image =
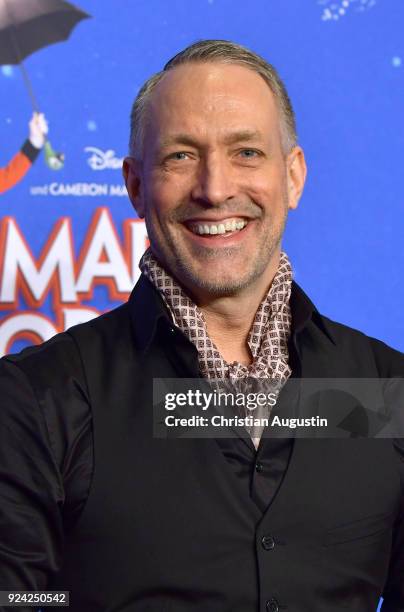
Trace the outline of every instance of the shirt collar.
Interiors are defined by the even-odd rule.
[[[158,291],[142,273],[129,298],[130,314],[137,344],[142,352],[146,352],[159,330],[160,326],[164,326],[168,329],[174,327],[170,314]],[[327,323],[307,295],[296,282],[292,281],[290,303],[292,318],[291,337],[298,337],[311,321],[323,332],[335,346],[335,339]]]

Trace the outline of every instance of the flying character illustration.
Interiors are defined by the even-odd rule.
[[[40,149],[44,148],[45,162],[51,170],[60,170],[64,164],[64,154],[54,150],[47,138],[48,128],[44,115],[38,111],[39,107],[33,91],[30,78],[24,65],[23,60],[36,51],[56,42],[67,40],[75,26],[82,20],[91,16],[65,0],[0,0],[0,65],[19,65],[32,105],[34,113],[30,123],[30,135],[19,152],[14,156],[5,168],[0,169],[0,192],[10,188],[18,182],[26,173],[36,158]],[[34,143],[31,138],[31,133],[35,132]],[[35,142],[41,146],[36,147]]]

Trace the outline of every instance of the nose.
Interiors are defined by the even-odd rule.
[[[235,196],[236,194],[236,186],[230,162],[225,159],[220,159],[216,156],[201,163],[192,191],[192,199],[208,206],[219,206]]]

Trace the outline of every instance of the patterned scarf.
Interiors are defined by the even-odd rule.
[[[247,342],[253,358],[253,363],[247,366],[238,362],[227,363],[208,334],[204,314],[191,300],[177,283],[158,262],[149,248],[141,258],[139,266],[142,272],[159,291],[172,316],[174,322],[198,350],[199,366],[203,376],[210,379],[229,379],[233,381],[246,378],[266,379],[277,383],[276,388],[278,393],[291,374],[291,369],[288,363],[289,356],[287,344],[290,335],[292,318],[289,304],[292,280],[292,270],[290,262],[285,252],[281,252],[278,268],[268,292],[258,309],[248,335]],[[262,429],[253,427],[249,432],[257,449]],[[259,413],[254,416],[265,416]]]

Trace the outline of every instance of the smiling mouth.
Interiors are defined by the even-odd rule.
[[[186,227],[193,233],[199,235],[220,235],[233,234],[242,230],[248,224],[248,220],[237,217],[233,218],[229,218],[214,222],[210,221],[194,221],[186,223]]]

